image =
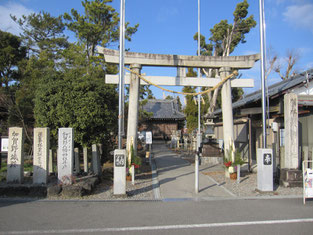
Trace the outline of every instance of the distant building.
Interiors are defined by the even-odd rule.
[[[150,99],[142,108],[143,110],[151,114],[151,116],[144,120],[140,124],[139,131],[152,131],[153,137],[155,139],[170,139],[171,134],[175,131],[183,129],[185,120],[185,116],[180,110],[178,102],[178,99],[166,99],[162,100],[158,99]]]

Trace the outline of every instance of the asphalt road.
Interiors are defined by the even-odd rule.
[[[302,199],[242,199],[210,200],[144,201],[116,201],[112,202],[104,201],[26,201],[0,200],[0,234],[285,234],[313,234],[313,201],[308,201],[306,205],[302,205]]]

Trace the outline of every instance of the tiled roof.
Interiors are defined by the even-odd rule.
[[[163,100],[155,99],[151,99],[142,107],[145,111],[153,113],[153,116],[148,119],[177,119],[181,120],[185,119],[185,115],[181,112],[179,110],[177,99],[167,100],[169,99]]]
[[[292,78],[279,82],[268,87],[268,96],[270,97],[275,96],[284,92],[285,91],[300,85],[304,85],[307,82],[312,80],[313,78],[313,69],[312,69],[296,75]],[[246,105],[251,103],[256,102],[262,99],[262,94],[261,90],[259,90],[245,96],[244,98],[237,101],[232,105],[233,109],[239,108]],[[219,109],[214,112],[215,115],[221,113],[221,109]]]

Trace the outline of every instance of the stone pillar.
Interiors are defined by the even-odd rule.
[[[223,127],[224,148],[226,154],[228,149],[230,148],[230,140],[234,141],[234,131],[233,118],[232,101],[231,88],[231,84],[230,79],[223,84],[221,93],[222,101],[222,107]],[[228,76],[229,76],[230,72],[231,71],[229,67],[224,67],[219,70],[221,79],[222,80]]]
[[[131,78],[129,90],[129,104],[128,113],[127,134],[127,147],[126,147],[129,154],[130,150],[131,141],[133,138],[133,142],[135,153],[136,156],[137,152],[137,136],[138,124],[139,102],[139,98],[140,78],[135,74],[131,73]],[[141,69],[141,65],[137,64],[131,64],[130,69],[139,74]]]
[[[177,77],[186,77],[186,67],[177,67]]]
[[[84,172],[88,172],[88,151],[87,147],[83,147],[83,154],[84,168]]]
[[[75,172],[77,175],[80,171],[80,167],[79,152],[79,148],[75,148],[74,151],[74,166]]]
[[[49,128],[34,128],[34,134],[33,149],[34,153],[33,160],[33,184],[47,184],[48,180],[48,162],[50,143],[50,132]]]
[[[24,157],[23,153],[24,135],[23,129],[18,127],[12,127],[14,128],[9,128],[9,146],[8,150],[7,167],[7,183],[21,183],[23,182],[24,170]]]
[[[72,184],[73,182],[73,166],[74,158],[73,154],[74,142],[74,135],[73,128],[59,128],[58,137],[58,153],[57,157],[58,173],[58,179],[59,183],[66,184]]]
[[[296,94],[291,93],[284,95],[284,110],[285,142],[285,159],[284,157],[285,162],[284,164],[285,168],[290,169],[298,169],[299,166],[298,147],[298,99]]]
[[[49,170],[49,174],[52,174],[54,172],[53,165],[53,152],[51,148],[49,151],[49,162],[48,166]]]
[[[97,175],[100,175],[101,173],[101,166],[98,150],[98,146],[95,144],[93,144],[92,147],[92,165],[93,173]]]

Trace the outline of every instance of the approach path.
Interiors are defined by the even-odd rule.
[[[235,195],[221,185],[220,185],[210,177],[203,174],[199,174],[199,192],[197,195],[195,192],[195,169],[194,165],[187,161],[181,158],[179,154],[175,153],[166,146],[163,141],[153,143],[153,148],[152,152],[156,167],[157,171],[159,185],[160,195],[161,199],[171,199],[194,198],[217,197],[234,197]],[[200,171],[205,171],[209,170],[210,166],[200,166]]]

